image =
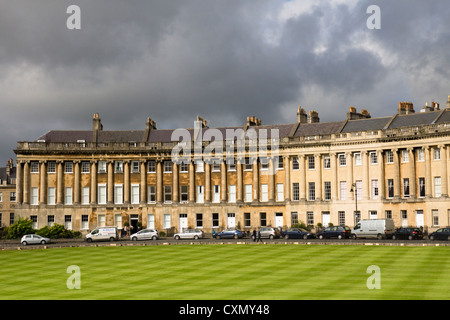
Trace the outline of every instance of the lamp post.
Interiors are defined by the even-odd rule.
[[[354,191],[355,200],[355,224],[359,221],[356,221],[357,220],[358,208],[358,204],[357,199],[358,195],[357,192],[357,188],[356,183],[352,183],[350,191],[351,192],[353,193]]]

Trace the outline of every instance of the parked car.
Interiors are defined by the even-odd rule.
[[[216,239],[229,238],[239,239],[244,237],[244,233],[242,231],[235,229],[229,228],[231,229],[226,229],[216,234]]]
[[[450,227],[446,227],[448,228],[441,228],[430,234],[429,237],[430,240],[450,240]]]
[[[300,239],[305,239],[314,238],[315,236],[314,234],[302,228],[291,228],[287,230],[282,232],[284,233],[281,235],[286,239],[291,239],[295,238]]]
[[[136,233],[131,235],[131,240],[135,241],[140,240],[154,240],[159,239],[159,232],[155,229],[143,229]]]
[[[118,228],[115,226],[108,226],[106,227],[98,227],[91,232],[85,236],[85,241],[89,242],[96,241],[115,241],[119,240]]]
[[[270,239],[279,238],[281,237],[281,233],[280,229],[272,227],[262,227],[260,228],[261,238],[268,238]],[[252,240],[254,237],[255,236],[252,236]]]
[[[197,239],[204,238],[204,233],[202,230],[198,229],[187,229],[179,233],[174,234],[174,239],[178,240],[183,239]]]
[[[329,238],[339,238],[337,239],[349,238],[351,233],[351,229],[347,226],[329,226],[318,232],[316,236],[320,239]]]
[[[35,244],[46,244],[50,242],[50,239],[39,235],[33,234],[27,234],[21,237],[21,243],[22,245]]]
[[[352,239],[363,238],[376,238],[380,240],[386,238],[391,238],[395,230],[394,221],[391,219],[370,219],[368,220],[362,220],[358,222],[351,232]]]
[[[397,229],[393,235],[392,238],[393,240],[400,239],[406,239],[410,240],[417,239],[423,239],[423,233],[421,229],[420,228],[408,227],[406,228],[402,227],[398,229]]]

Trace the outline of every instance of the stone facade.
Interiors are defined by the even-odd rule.
[[[442,109],[435,102],[416,113],[411,103],[401,102],[396,114],[391,117],[372,118],[365,109],[360,114],[351,106],[345,120],[321,123],[317,111],[308,114],[299,106],[296,123],[279,125],[264,125],[255,117],[249,117],[244,127],[212,128],[223,133],[228,129],[245,133],[252,128],[258,134],[269,133],[266,158],[247,150],[243,153],[233,152],[232,157],[234,164],[216,152],[211,160],[198,161],[193,151],[183,163],[173,161],[172,152],[179,140],[173,141],[174,130],[158,130],[154,121],[149,118],[144,131],[104,131],[98,114],[93,115],[93,130],[77,131],[51,131],[34,141],[17,143],[17,188],[16,215],[32,218],[38,228],[54,223],[62,224],[74,230],[88,231],[100,225],[117,225],[121,228],[126,222],[173,232],[187,227],[202,228],[206,233],[232,226],[248,231],[266,225],[288,228],[297,221],[316,226],[318,223],[353,226],[360,219],[393,217],[396,226],[420,226],[430,231],[449,224],[450,209],[448,169],[449,161],[450,108]],[[188,129],[193,142],[199,134],[206,137],[209,129],[206,121],[198,116],[199,130]],[[212,142],[205,138],[202,142],[203,151]],[[278,134],[277,142],[274,137],[275,129]]]

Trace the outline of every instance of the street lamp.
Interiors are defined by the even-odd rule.
[[[355,203],[355,225],[358,221],[357,217],[358,211],[358,207],[357,196],[358,198],[357,192],[357,188],[356,183],[352,183],[350,191],[352,194],[354,191]]]

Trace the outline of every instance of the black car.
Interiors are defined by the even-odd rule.
[[[450,240],[450,227],[446,227],[448,228],[441,228],[430,234],[429,237],[430,240]]]
[[[349,238],[351,233],[351,229],[347,226],[331,226],[325,228],[319,232],[318,232],[316,236],[320,239],[329,238],[339,238],[337,239]]]
[[[423,239],[423,233],[421,229],[419,228],[410,227],[404,228],[403,227],[396,230],[392,237],[393,240],[400,239],[406,239],[410,240],[417,239]]]
[[[302,239],[307,239],[316,237],[313,234],[306,230],[301,228],[292,228],[282,232],[284,233],[281,235],[286,239],[295,239],[293,238]]]

